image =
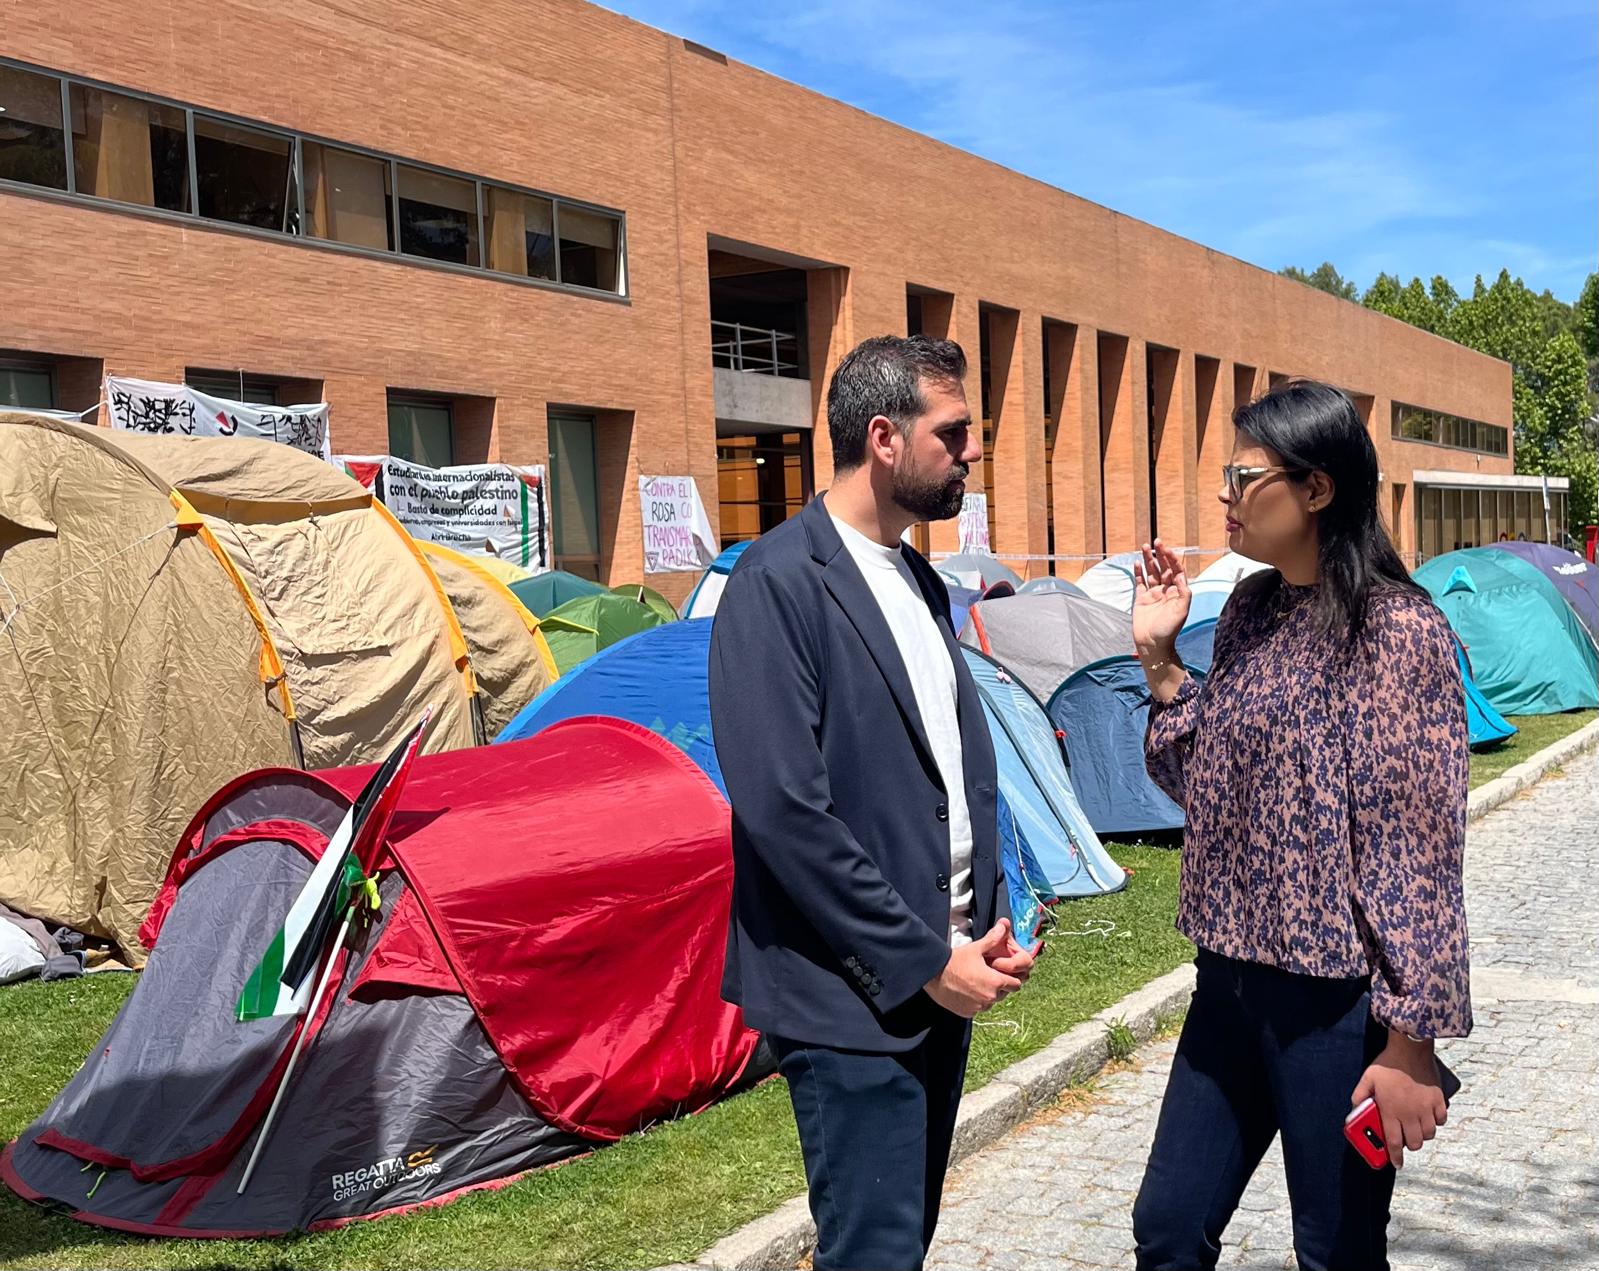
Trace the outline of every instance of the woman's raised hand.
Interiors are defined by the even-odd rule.
[[[1132,617],[1134,645],[1140,656],[1170,650],[1190,611],[1191,593],[1180,558],[1174,551],[1158,540],[1142,547],[1142,561],[1134,564],[1135,596]]]

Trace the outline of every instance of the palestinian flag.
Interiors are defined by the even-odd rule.
[[[356,906],[369,903],[376,908],[376,897],[367,880],[431,715],[431,707],[384,760],[350,808],[246,983],[237,1006],[238,1021],[299,1014],[307,1008],[318,969],[341,919]]]

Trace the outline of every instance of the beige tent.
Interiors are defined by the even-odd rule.
[[[366,490],[331,466],[286,446],[252,440],[146,437],[27,415],[0,415],[0,901],[36,916],[114,939],[137,959],[135,934],[184,825],[203,800],[231,777],[259,765],[300,763],[311,768],[378,760],[428,704],[435,710],[427,750],[473,744],[475,684],[460,624],[421,551]]]
[[[529,702],[559,675],[556,664],[537,620],[486,564],[495,558],[470,556],[441,545],[419,540],[418,544],[445,590],[465,635],[476,680],[487,735],[492,739]]]

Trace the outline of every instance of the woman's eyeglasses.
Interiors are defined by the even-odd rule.
[[[1249,486],[1260,478],[1274,473],[1303,474],[1306,469],[1283,466],[1264,466],[1224,465],[1222,471],[1225,484],[1231,499],[1235,501],[1241,498]]]

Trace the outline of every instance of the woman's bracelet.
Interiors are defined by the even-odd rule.
[[[1146,674],[1152,674],[1164,667],[1175,664],[1176,659],[1172,658],[1168,658],[1152,663],[1141,663]]]

